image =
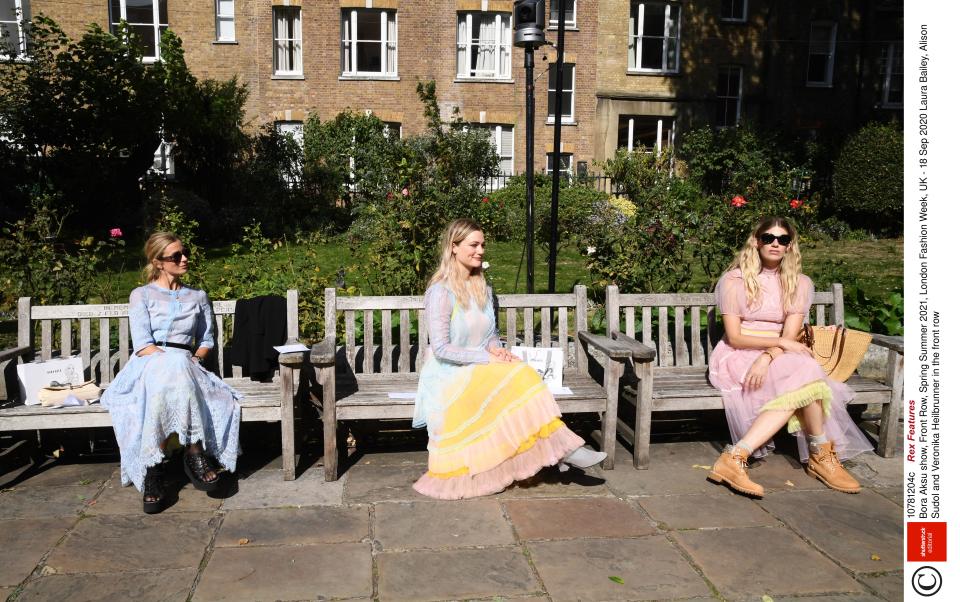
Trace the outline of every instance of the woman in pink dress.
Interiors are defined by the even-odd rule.
[[[761,457],[773,450],[772,438],[784,425],[797,436],[801,461],[807,461],[807,473],[832,488],[849,493],[859,493],[860,485],[839,463],[873,447],[852,421],[845,408],[854,393],[845,384],[828,378],[807,347],[796,340],[812,304],[813,284],[801,271],[801,256],[795,228],[784,218],[768,218],[759,223],[718,283],[716,293],[718,311],[722,314],[725,336],[711,354],[709,369],[710,382],[721,391],[727,420],[734,445],[727,446],[709,474],[709,480],[726,484],[736,491],[758,497],[763,496],[763,487],[750,480],[745,471],[748,456]]]

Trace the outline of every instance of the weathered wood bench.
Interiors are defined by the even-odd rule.
[[[635,423],[631,425],[620,419],[617,430],[634,443],[634,467],[648,468],[652,412],[667,411],[723,409],[720,392],[712,387],[708,379],[708,362],[715,343],[723,336],[722,323],[716,313],[714,293],[668,294],[621,294],[615,285],[606,290],[607,326],[608,335],[622,343],[633,345],[636,355],[634,363],[637,379]],[[895,453],[899,417],[902,412],[903,363],[903,337],[873,335],[873,343],[889,350],[884,383],[855,374],[846,382],[857,394],[852,404],[883,404],[877,453],[887,458]],[[829,291],[814,292],[811,323],[818,325],[831,324],[842,325],[844,313],[842,284],[834,284]]]
[[[414,399],[391,399],[388,393],[415,392],[428,343],[423,297],[338,297],[334,288],[325,291],[325,340],[311,348],[311,359],[322,395],[318,400],[323,415],[325,478],[330,481],[338,479],[338,425],[345,420],[409,419],[413,417]],[[567,294],[500,295],[495,298],[499,326],[506,322],[505,341],[507,345],[558,347],[565,349],[563,384],[571,389],[573,395],[558,395],[556,399],[563,413],[596,412],[602,415],[602,448],[608,455],[603,468],[613,469],[619,381],[624,371],[624,365],[632,356],[632,349],[607,338],[588,333],[586,288],[581,285]],[[588,346],[594,346],[606,359],[602,378],[594,379],[588,369]],[[393,341],[393,313],[398,314],[398,339]],[[418,326],[416,342],[411,340],[415,319]],[[375,314],[380,315],[380,328],[375,328]],[[522,319],[522,329],[518,332],[518,314]],[[361,333],[356,331],[359,318]]]
[[[18,302],[18,347],[0,352],[0,360],[45,361],[55,358],[65,358],[77,353],[82,360],[86,378],[92,378],[103,387],[107,386],[129,359],[131,351],[127,304],[52,306],[33,305],[30,297],[23,297]],[[225,327],[231,327],[237,301],[227,300],[212,302],[216,323],[216,348],[205,360],[205,366],[223,376],[226,382],[244,395],[241,405],[241,421],[279,421],[281,425],[283,473],[285,481],[295,478],[294,445],[294,400],[296,374],[303,362],[303,353],[285,354],[280,358],[279,380],[275,375],[271,382],[257,382],[242,377],[240,367],[224,365],[223,349]],[[100,427],[112,427],[108,411],[98,403],[80,407],[47,408],[37,405],[24,405],[22,399],[0,406],[0,431],[11,431]],[[288,338],[295,341],[298,334],[298,291],[288,290],[286,296],[286,314]],[[35,352],[35,336],[39,325],[40,352]],[[98,332],[96,341],[91,333],[95,328]],[[53,337],[56,328],[60,337]]]

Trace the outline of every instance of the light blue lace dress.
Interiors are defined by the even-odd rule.
[[[102,395],[101,403],[109,410],[121,455],[121,480],[124,485],[131,484],[142,490],[146,469],[161,462],[164,456],[161,445],[169,435],[176,433],[183,444],[202,442],[204,449],[227,469],[233,472],[239,451],[240,395],[217,376],[191,360],[191,351],[165,346],[167,342],[210,348],[214,347],[212,307],[206,292],[184,287],[174,291],[149,284],[131,291],[129,307],[129,320],[134,353],[154,344],[165,350],[141,357],[133,355]]]

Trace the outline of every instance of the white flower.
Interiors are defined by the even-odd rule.
[[[490,263],[486,261],[483,261],[481,265],[481,268],[485,271],[489,269],[490,265]]]
[[[591,255],[595,254],[596,250],[596,247],[592,246],[588,246],[586,250],[587,254],[587,255]]]

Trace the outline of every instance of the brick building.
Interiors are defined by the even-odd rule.
[[[796,4],[772,0],[567,0],[562,170],[591,169],[593,161],[611,157],[618,147],[660,147],[674,143],[682,132],[699,125],[731,126],[745,119],[790,129],[853,128],[868,120],[896,118],[902,111],[903,3],[889,0],[813,0]],[[155,60],[160,31],[168,27],[181,36],[188,64],[196,76],[224,79],[235,75],[250,88],[246,114],[251,128],[270,123],[294,132],[309,112],[327,120],[346,108],[373,113],[405,135],[421,132],[425,124],[416,91],[417,81],[435,80],[442,113],[448,118],[456,107],[466,120],[490,126],[506,172],[522,172],[525,149],[523,51],[512,46],[512,0],[0,0],[0,27],[17,37],[17,23],[9,17],[13,9],[54,17],[72,37],[94,22],[106,28],[124,18],[141,35],[146,60]],[[538,170],[546,168],[553,138],[548,92],[554,83],[556,51],[547,45],[536,52],[536,121],[535,162]],[[548,40],[555,41],[558,16],[554,0],[550,0]]]

